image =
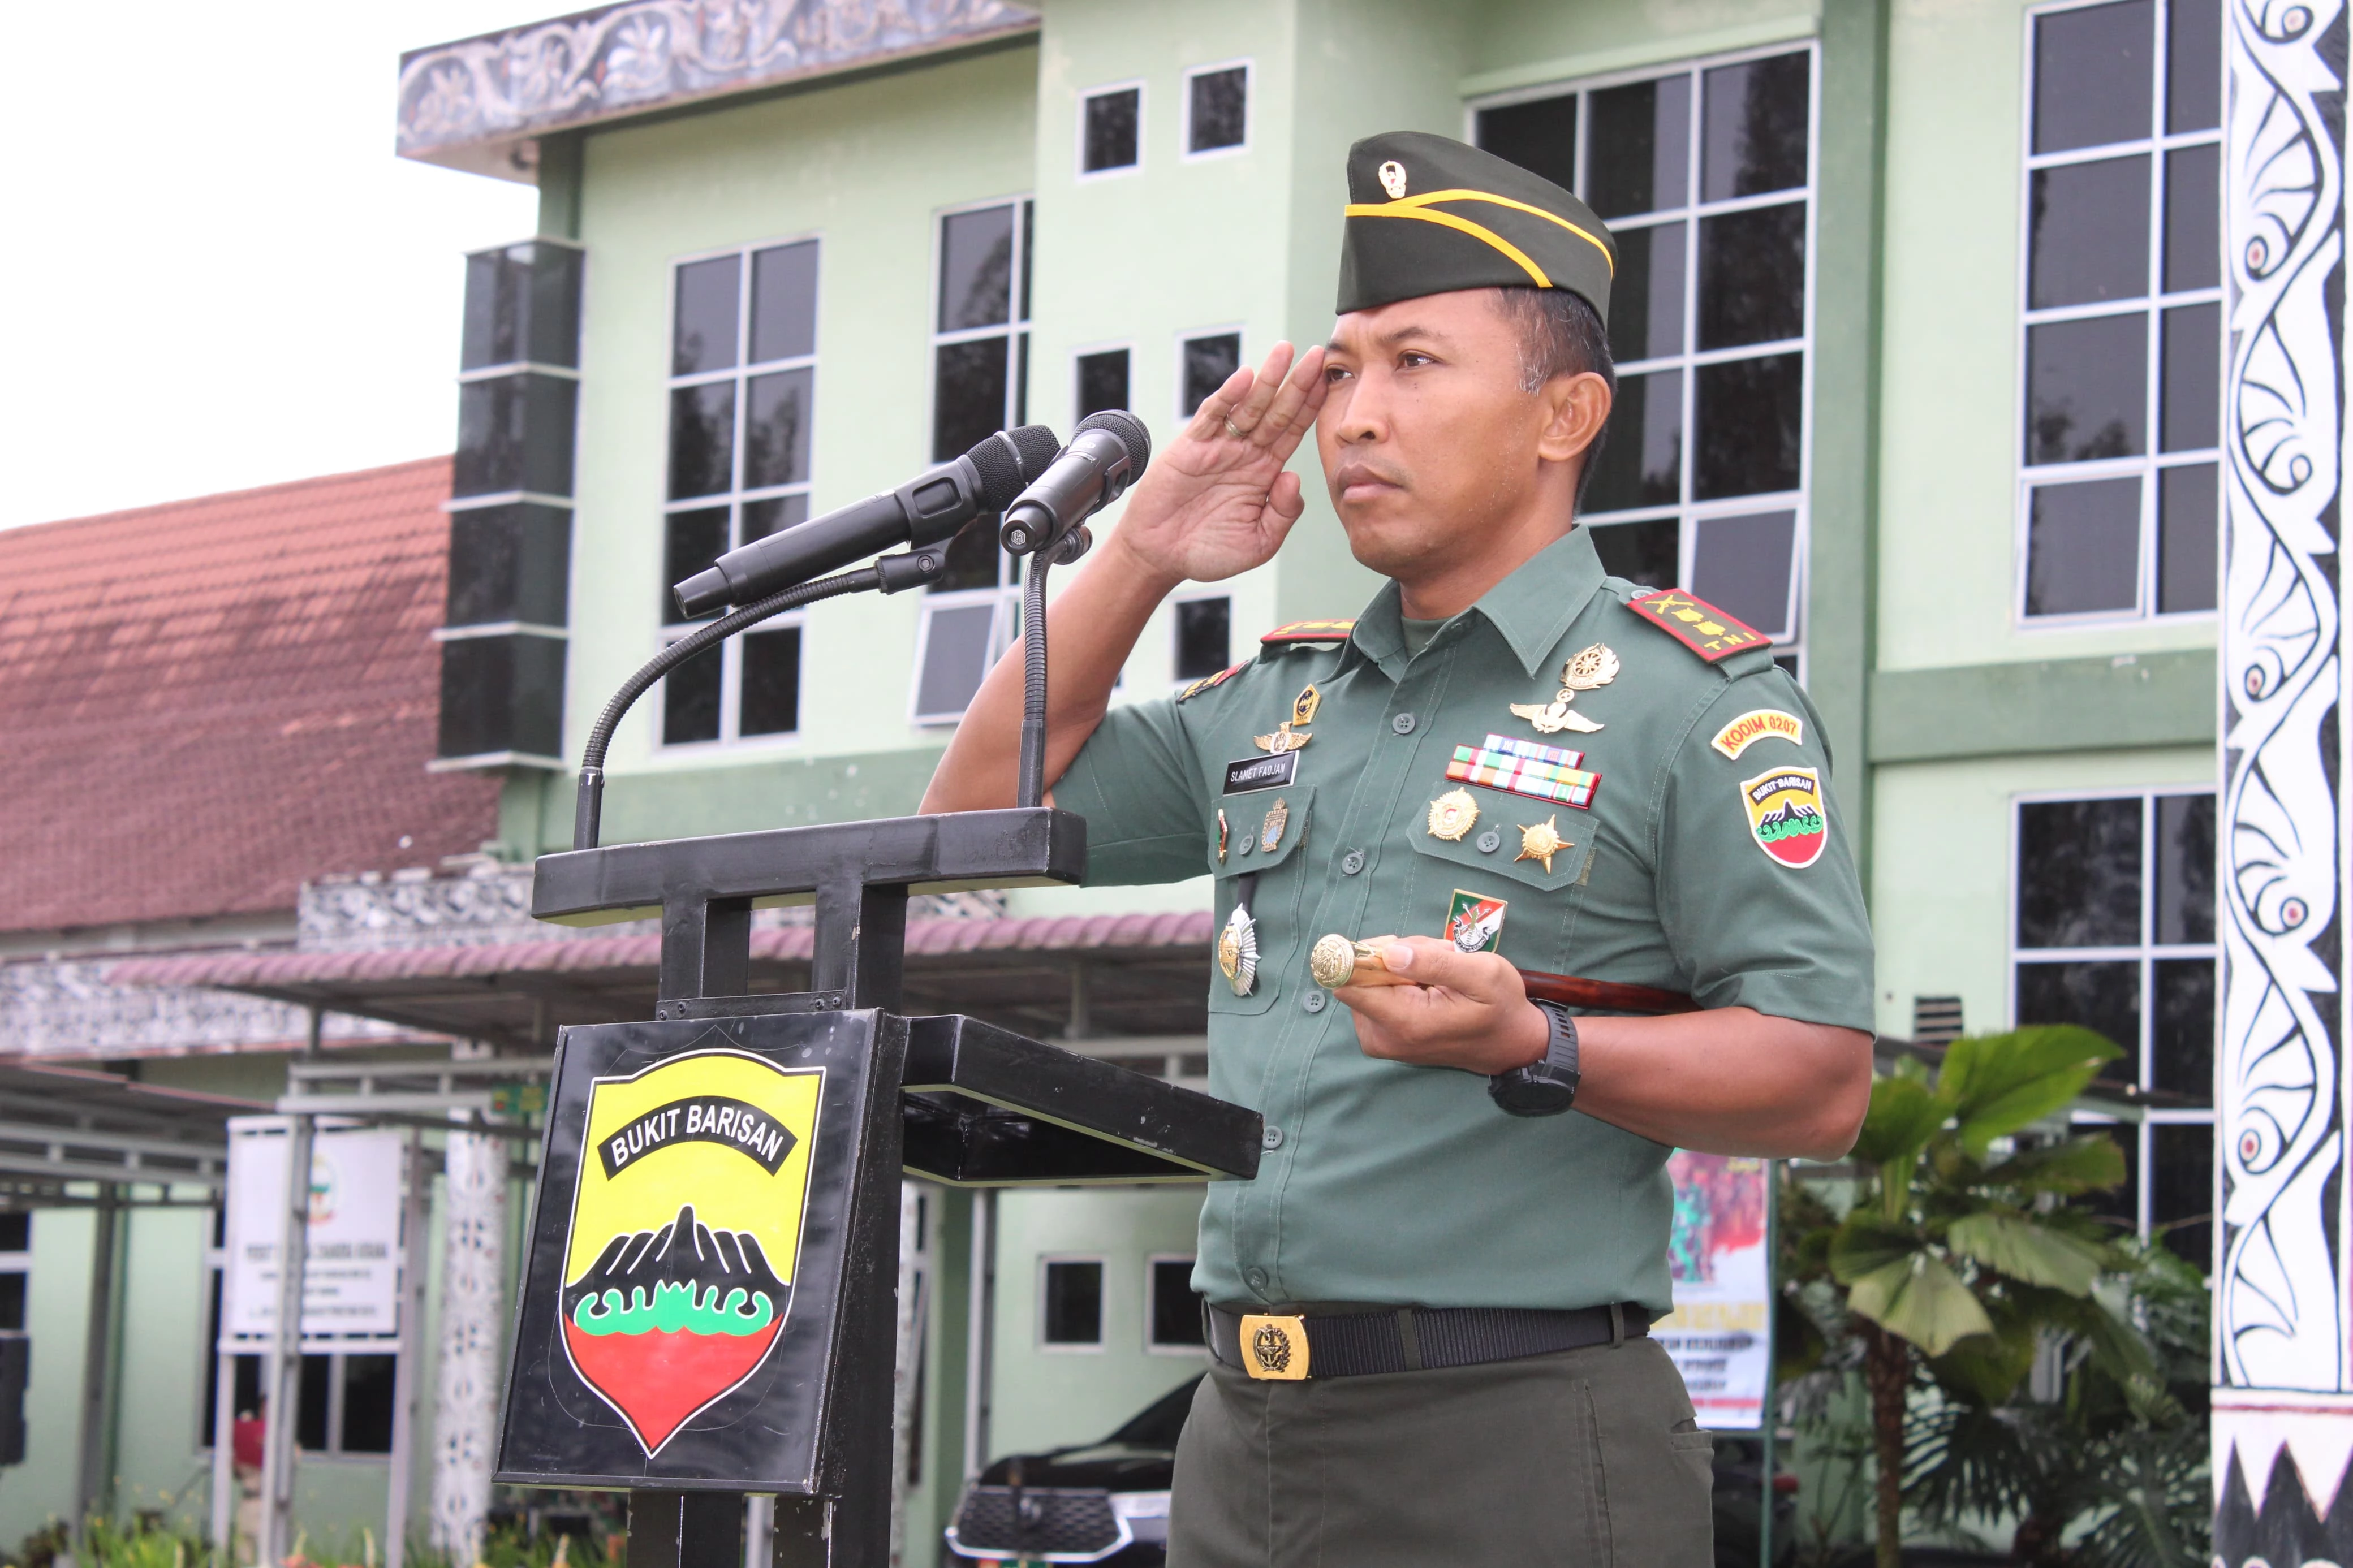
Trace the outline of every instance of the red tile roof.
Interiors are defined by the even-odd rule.
[[[317,875],[434,865],[443,856],[473,850],[496,833],[496,780],[425,772],[436,744],[439,661],[429,633],[441,621],[446,583],[449,460],[438,458],[0,532],[0,734],[5,744],[5,802],[0,805],[0,930],[31,930],[291,909],[300,883]]]

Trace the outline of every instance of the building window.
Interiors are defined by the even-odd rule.
[[[1190,1280],[1196,1259],[1188,1255],[1155,1256],[1147,1261],[1147,1297],[1149,1308],[1147,1349],[1154,1352],[1199,1352],[1204,1350],[1202,1297],[1192,1289]]]
[[[1185,143],[1187,157],[1240,151],[1247,146],[1250,67],[1247,61],[1196,68],[1187,74]]]
[[[1128,410],[1131,405],[1131,353],[1125,347],[1084,352],[1075,358],[1074,412],[1079,419],[1106,410]]]
[[[2209,1256],[2217,959],[2215,931],[2215,796],[2207,791],[2022,800],[2016,805],[2010,1006],[2015,1024],[2071,1023],[2094,1029],[2126,1052],[2102,1074],[2103,1083],[2136,1089],[2147,1107],[2144,1122],[2116,1125],[2134,1174],[2132,1185],[2116,1198],[2117,1214],[2141,1229],[2194,1220],[2168,1234],[2168,1243],[2203,1267]]]
[[[1050,1258],[1042,1261],[1040,1300],[1040,1342],[1047,1347],[1099,1349],[1103,1342],[1103,1261],[1100,1258]]]
[[[303,1355],[301,1372],[296,1437],[299,1449],[317,1454],[351,1456],[389,1454],[392,1447],[396,1357],[390,1354],[322,1353]]]
[[[23,1333],[27,1327],[31,1214],[21,1212],[0,1213],[0,1333]]]
[[[1141,83],[1090,91],[1081,99],[1081,176],[1124,172],[1139,167],[1143,91]]]
[[[664,568],[659,591],[666,643],[693,629],[681,618],[670,586],[708,567],[721,554],[807,519],[809,506],[818,243],[808,241],[740,249],[681,262],[674,269]],[[663,681],[661,742],[668,746],[792,733],[798,729],[801,628],[773,626],[758,633],[733,639],[673,672]]]
[[[1217,674],[1230,665],[1231,602],[1229,596],[1221,595],[1180,600],[1174,605],[1174,678],[1178,681],[1191,681]]]
[[[1606,570],[1651,586],[1684,585],[1797,651],[1802,638],[1813,196],[1813,54],[1803,49],[1701,64],[1632,81],[1569,91],[1549,89],[1473,108],[1476,143],[1578,193],[1609,225],[1620,249],[1608,328],[1620,378],[1615,410],[1583,509]]]
[[[1241,336],[1238,330],[1225,330],[1188,336],[1179,341],[1179,416],[1188,420],[1207,398],[1215,392],[1240,367]]]
[[[2039,11],[2030,18],[2031,133],[2023,194],[2025,296],[2021,327],[2022,401],[2020,606],[2025,619],[2208,613],[2217,606],[2218,432],[2223,334],[2220,258],[2221,0],[2112,0],[2105,4]]]
[[[950,461],[994,432],[1026,420],[1030,323],[1032,203],[1022,199],[944,214],[939,222],[934,328],[934,461]],[[925,595],[910,716],[918,724],[952,723],[961,717],[990,666],[1018,634],[1019,562],[1004,554],[996,543],[997,519],[976,519],[952,541],[946,569]]]

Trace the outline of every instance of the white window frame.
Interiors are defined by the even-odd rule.
[[[1174,1357],[1207,1358],[1208,1351],[1206,1343],[1181,1344],[1158,1342],[1154,1337],[1155,1293],[1155,1276],[1159,1266],[1166,1263],[1183,1263],[1189,1268],[1198,1264],[1198,1254],[1189,1252],[1154,1252],[1146,1257],[1143,1271],[1145,1310],[1142,1315],[1145,1350],[1147,1354]]]
[[[666,363],[674,347],[679,273],[686,265],[733,256],[739,258],[737,315],[737,363],[726,369],[687,375],[666,375],[663,384],[663,486],[666,495],[670,394],[680,388],[731,382],[735,385],[736,424],[732,447],[728,491],[681,501],[664,500],[661,505],[662,551],[666,560],[669,520],[675,514],[726,508],[730,548],[742,544],[744,508],[763,500],[800,497],[811,516],[818,455],[814,416],[819,394],[825,252],[822,232],[811,231],[674,256],[667,259],[663,348]],[[753,377],[797,369],[809,371],[811,422],[808,477],[793,483],[745,490],[743,485],[748,385]],[[754,363],[748,360],[754,258],[759,253],[805,243],[818,244],[818,292],[813,304],[811,353]],[[745,738],[741,736],[742,635],[723,643],[721,731],[718,740],[672,742],[666,740],[667,679],[659,683],[652,705],[655,751],[663,755],[708,752],[718,747],[782,745],[799,740],[804,728]],[[707,622],[664,621],[658,630],[661,646],[669,646]],[[804,624],[801,616],[790,616],[762,623],[755,632]],[[809,641],[802,630],[803,698]],[[797,719],[804,703],[796,701]]]
[[[1057,1252],[1039,1255],[1036,1279],[1037,1299],[1034,1334],[1036,1347],[1041,1353],[1099,1355],[1106,1353],[1110,1342],[1109,1327],[1111,1271],[1107,1256],[1099,1253]],[[1049,1266],[1059,1264],[1090,1264],[1096,1265],[1100,1285],[1097,1338],[1094,1342],[1058,1342],[1046,1339]]]
[[[1018,637],[1019,593],[1018,586],[943,591],[924,595],[914,652],[913,674],[909,688],[908,712],[910,724],[916,727],[953,726],[960,721],[966,709],[927,710],[921,706],[923,682],[935,616],[939,612],[978,605],[992,606],[993,614],[984,666],[992,668]]]
[[[1810,620],[1810,501],[1813,471],[1823,63],[1818,39],[1789,41],[1587,77],[1568,79],[1465,100],[1461,137],[1475,143],[1478,112],[1577,93],[1577,184],[1583,190],[1591,150],[1591,99],[1596,91],[1685,75],[1692,81],[1685,205],[1612,222],[1613,232],[1684,223],[1690,237],[1685,258],[1681,353],[1617,364],[1622,393],[1624,378],[1673,369],[1681,373],[1681,494],[1690,495],[1693,485],[1697,371],[1704,366],[1795,352],[1802,355],[1798,489],[1712,500],[1686,500],[1577,518],[1597,528],[1674,518],[1678,523],[1678,579],[1687,588],[1693,581],[1698,521],[1787,510],[1794,512],[1788,630],[1772,639],[1777,657],[1796,661],[1802,680]],[[1804,331],[1796,338],[1705,351],[1696,349],[1700,226],[1707,216],[1784,205],[1795,198],[1805,203]],[[1715,68],[1803,52],[1809,59],[1808,160],[1803,187],[1710,202],[1701,200],[1705,73]]]
[[[1176,670],[1182,628],[1176,609],[1182,605],[1210,600],[1225,600],[1229,607],[1229,664],[1236,643],[1236,596],[1229,583],[1198,584],[1171,595],[1168,600],[1167,667],[1168,680],[1172,688],[1180,687],[1202,677],[1179,675]]]
[[[1204,162],[1240,155],[1251,151],[1256,123],[1255,80],[1254,59],[1249,56],[1187,68],[1184,73],[1180,108],[1179,149],[1181,161],[1187,163]],[[1197,152],[1192,149],[1193,82],[1197,78],[1239,68],[1244,72],[1244,134],[1240,143]]]
[[[2219,447],[2161,454],[2162,382],[2161,329],[2167,309],[2213,302],[2222,340],[2216,363],[2228,366],[2229,320],[2221,287],[2162,293],[2165,153],[2200,145],[2220,145],[2221,129],[2169,134],[2162,130],[2168,87],[2170,0],[2156,0],[2153,9],[2152,121],[2150,137],[2047,154],[2033,153],[2036,24],[2041,17],[2111,4],[2115,0],[2064,0],[2024,11],[2020,130],[2019,235],[2016,267],[2015,402],[2010,437],[2015,460],[2012,625],[2029,632],[2150,621],[2175,623],[2215,618],[2219,609],[2160,613],[2158,605],[2159,475],[2164,468],[2211,465],[2217,468],[2217,549],[2221,550],[2220,510],[2224,481]],[[2034,309],[2031,304],[2032,174],[2045,168],[2107,161],[2137,153],[2150,159],[2148,292],[2131,300]],[[2136,313],[2145,316],[2144,452],[2137,457],[2041,465],[2031,464],[2023,441],[2031,408],[2029,343],[2033,325]],[[2041,485],[2125,478],[2140,479],[2140,525],[2135,607],[2041,616],[2027,614],[2033,490]],[[2227,414],[2217,388],[2217,441]]]
[[[1138,78],[1095,85],[1079,91],[1073,164],[1073,175],[1081,184],[1128,177],[1143,173],[1145,167],[1149,93],[1145,79]],[[1096,99],[1130,90],[1137,94],[1135,157],[1134,163],[1091,171],[1086,168],[1088,105]]]
[[[1245,366],[1250,363],[1249,333],[1245,323],[1236,321],[1182,330],[1175,335],[1171,413],[1180,426],[1188,422],[1192,416],[1185,408],[1187,345],[1196,341],[1231,335],[1237,339],[1237,364]]]

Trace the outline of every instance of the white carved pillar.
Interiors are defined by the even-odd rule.
[[[2353,1368],[2348,1368],[2343,985],[2347,974],[2344,884],[2346,757],[2339,540],[2342,489],[2345,28],[2342,0],[2225,0],[2224,262],[2229,316],[2223,444],[2224,534],[2220,656],[2223,772],[2221,817],[2221,1003],[2216,1083],[2218,1200],[2213,1440],[2217,1564],[2353,1563],[2353,1496],[2338,1497],[2353,1440]]]
[[[431,1542],[462,1565],[478,1561],[495,1459],[501,1341],[505,1315],[503,1252],[507,1226],[507,1157],[504,1141],[495,1136],[452,1131],[445,1154],[444,1248],[431,1500]]]

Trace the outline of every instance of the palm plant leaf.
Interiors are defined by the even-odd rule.
[[[2107,1259],[2105,1249],[2026,1217],[1982,1211],[1953,1220],[1947,1232],[1952,1249],[2007,1276],[2032,1284],[2053,1288],[2075,1297],[2087,1296]]]
[[[1941,1356],[1963,1338],[1993,1332],[1992,1321],[1977,1298],[1943,1259],[1925,1251],[1887,1265],[1850,1283],[1849,1307],[1880,1324],[1884,1330],[1915,1344],[1931,1356]]]

